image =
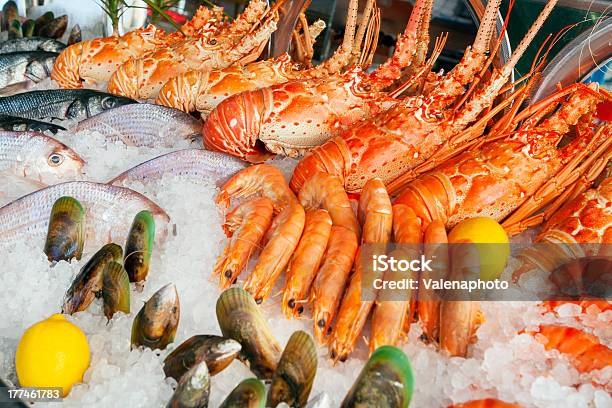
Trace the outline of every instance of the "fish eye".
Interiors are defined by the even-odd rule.
[[[213,46],[217,44],[217,40],[214,38],[213,38],[209,40],[209,45],[213,45]]]
[[[108,97],[102,100],[102,107],[105,109],[110,109],[116,106],[116,102],[114,98],[108,98]]]
[[[62,164],[64,160],[64,158],[61,154],[55,153],[54,153],[50,155],[48,159],[48,163],[52,166],[58,166]]]

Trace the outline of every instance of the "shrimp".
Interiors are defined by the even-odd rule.
[[[335,360],[344,361],[352,351],[358,338],[362,331],[374,303],[376,292],[368,294],[371,300],[363,300],[368,296],[362,293],[362,288],[373,288],[371,283],[378,275],[370,268],[371,262],[360,261],[360,254],[356,258],[355,270],[350,279],[349,285],[341,304],[331,337],[330,348],[331,357]],[[386,245],[391,237],[393,218],[392,205],[382,180],[376,178],[368,181],[365,185],[359,201],[359,217],[363,226],[362,244],[378,244],[374,250],[384,251]]]
[[[327,245],[331,231],[332,221],[327,211],[323,209],[317,209],[306,212],[305,224],[303,234],[287,268],[285,287],[283,291],[282,312],[288,317],[296,317],[302,314],[304,309],[303,303],[307,302],[311,286],[322,261]]]
[[[545,346],[546,350],[556,349],[563,354],[565,354],[573,361],[574,365],[579,372],[588,372],[601,369],[612,366],[612,349],[601,343],[596,336],[590,334],[576,328],[557,325],[541,325],[538,332],[534,336]]]
[[[222,255],[217,262],[214,268],[213,275],[220,275],[220,288],[226,288],[230,286],[245,267],[250,257],[257,247],[271,224],[274,204],[272,200],[266,197],[259,197],[245,202],[238,206],[226,216],[226,222],[223,227],[227,236],[231,238]]]

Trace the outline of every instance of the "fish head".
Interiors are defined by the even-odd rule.
[[[49,54],[44,57],[31,62],[26,68],[25,76],[33,81],[37,83],[50,76],[54,65],[57,54],[55,53],[46,53]]]
[[[81,118],[84,116],[90,117],[104,111],[128,104],[137,103],[135,100],[129,98],[96,92],[90,94],[79,98],[72,102],[68,108],[65,116],[69,119],[76,119]]]
[[[38,155],[33,166],[29,167],[35,167],[38,177],[43,182],[49,184],[55,184],[64,181],[70,181],[82,175],[85,162],[76,152],[61,142],[55,141],[48,145],[42,154]]]

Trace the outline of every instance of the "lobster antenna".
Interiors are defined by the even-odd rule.
[[[362,18],[359,24],[359,27],[355,36],[352,52],[353,56],[357,56],[361,51],[363,41],[366,34],[366,30],[369,26],[370,18],[374,6],[375,0],[368,0],[365,7],[363,11]]]
[[[365,69],[369,66],[374,55],[378,40],[378,36],[380,25],[380,10],[375,5],[370,14],[366,25],[367,29],[365,33],[365,39],[359,42],[362,46],[356,64],[364,69]]]
[[[490,0],[487,4],[475,39],[472,47],[475,52],[483,54],[488,51],[492,36],[495,30],[498,12],[498,9],[501,3],[501,0]]]
[[[428,0],[426,6],[424,13],[418,32],[416,51],[416,64],[421,65],[425,63],[430,40],[429,31],[431,17],[433,6],[433,0]]]
[[[466,102],[461,112],[458,112],[455,118],[454,126],[461,127],[465,126],[475,119],[485,106],[491,105],[500,90],[510,77],[515,66],[533,40],[538,31],[547,19],[558,0],[550,0],[539,15],[526,34],[507,63],[503,66],[499,72],[494,72],[489,81]]]
[[[358,9],[359,5],[358,0],[350,0],[348,8],[346,25],[345,30],[343,41],[340,47],[344,53],[345,52],[349,53],[352,51],[353,47],[357,22],[358,13]]]
[[[558,0],[550,0],[544,7],[538,17],[514,51],[509,60],[501,69],[502,76],[508,77],[511,75],[512,71],[520,59],[535,37],[535,36],[550,14],[555,6]]]

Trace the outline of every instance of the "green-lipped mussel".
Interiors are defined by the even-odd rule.
[[[175,287],[172,283],[163,287],[159,290],[145,303],[136,316],[133,322],[131,339],[132,347],[144,346],[153,349],[163,349],[174,340],[180,317],[180,306],[178,294]]]
[[[124,260],[124,266],[131,282],[140,282],[145,280],[148,274],[150,261],[155,235],[155,223],[153,215],[150,211],[145,210],[138,213],[134,219],[130,229],[125,247]]]
[[[71,197],[60,197],[54,204],[51,211],[46,241],[44,247],[44,251],[50,261],[55,262],[62,260],[70,261],[72,258],[81,259],[84,243],[84,226],[85,210],[78,200]]]
[[[171,377],[178,381],[186,371],[196,364],[205,361],[211,376],[220,372],[228,366],[235,358],[241,349],[241,345],[237,341],[219,336],[213,335],[196,335],[186,340],[168,355],[164,361],[164,371],[167,377]]]
[[[104,246],[97,252],[92,257],[81,269],[73,281],[67,292],[62,310],[63,313],[73,314],[80,311],[86,310],[93,300],[95,296],[101,293],[103,284],[103,273],[107,265],[111,262],[121,262],[123,252],[120,246],[112,243]]]
[[[167,405],[167,408],[204,408],[208,407],[210,391],[210,376],[205,362],[201,362],[195,365],[184,374],[179,381],[175,391]]]
[[[346,408],[358,407],[363,408],[369,407],[386,408],[405,408],[409,406],[413,391],[413,375],[410,363],[404,352],[394,346],[382,346],[374,351],[355,382],[342,402],[341,407]]]
[[[281,347],[271,333],[268,324],[251,295],[247,292],[240,288],[231,288],[224,291],[217,301],[216,310],[218,322],[224,337],[232,338],[240,343],[242,348],[238,357],[243,361],[247,361],[251,371],[261,378],[270,379],[276,369],[281,352]]]
[[[264,384],[259,379],[251,378],[243,381],[236,386],[221,404],[218,408],[266,408],[266,390]]]
[[[111,320],[115,312],[120,311],[129,315],[130,309],[130,289],[128,276],[122,265],[111,260],[107,265],[104,271],[103,278],[103,287],[102,292],[104,313],[108,320]]]
[[[282,354],[276,370],[273,376],[271,386],[268,395],[267,406],[275,407],[282,402],[287,404],[292,407],[300,408],[305,406],[308,400],[316,373],[318,359],[314,342],[309,334],[303,331],[296,331],[290,338]]]

